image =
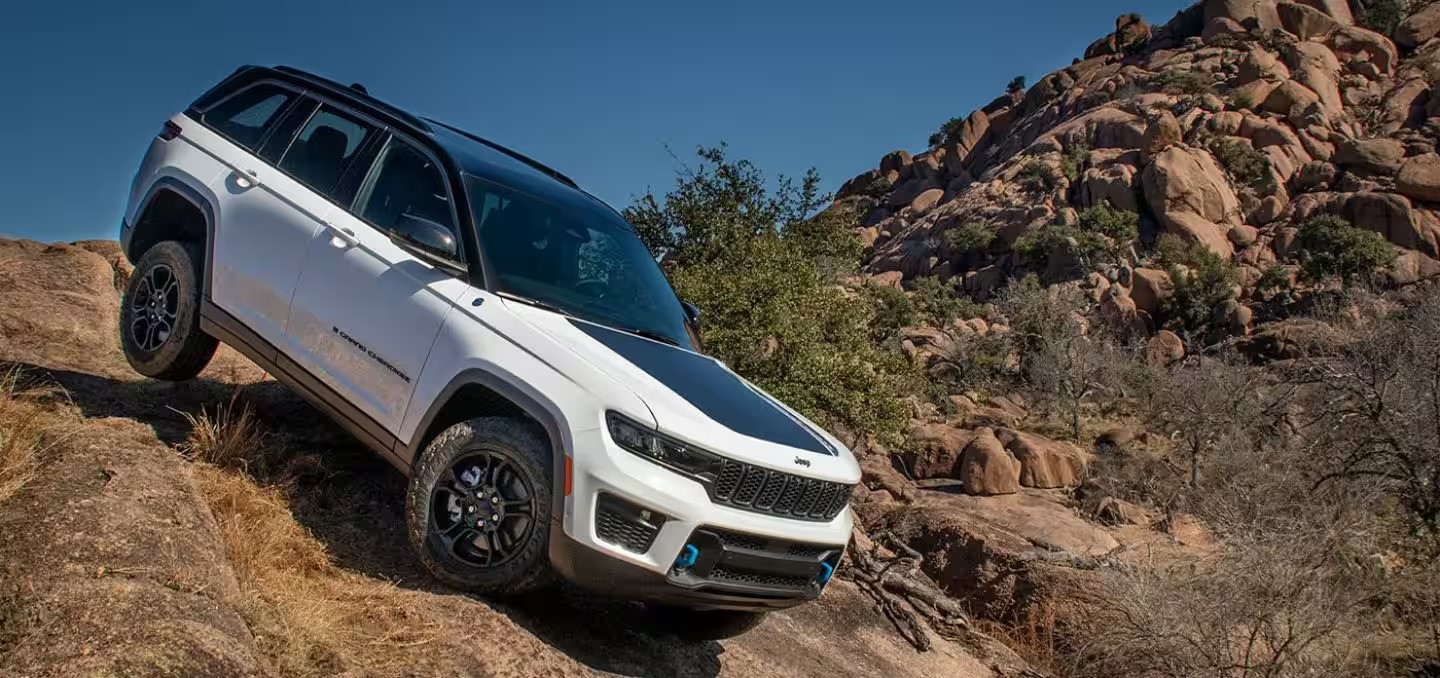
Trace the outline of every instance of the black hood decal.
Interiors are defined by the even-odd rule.
[[[833,456],[837,454],[805,425],[710,358],[658,342],[586,322],[570,320],[574,326],[644,371],[715,421],[740,434],[794,448]]]

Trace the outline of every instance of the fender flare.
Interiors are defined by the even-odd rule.
[[[134,264],[138,259],[140,253],[131,253],[130,247],[134,239],[134,229],[138,228],[139,216],[146,214],[155,198],[163,191],[173,192],[191,204],[199,210],[205,222],[206,235],[204,296],[210,298],[216,220],[214,203],[192,185],[178,177],[167,175],[156,179],[148,189],[140,206],[136,213],[138,223],[130,225],[132,231],[123,254]]]
[[[421,452],[425,435],[440,412],[456,393],[466,386],[477,385],[487,388],[512,403],[541,426],[550,442],[552,457],[552,520],[559,521],[564,509],[564,478],[569,446],[557,407],[539,394],[490,370],[470,366],[452,378],[429,405],[409,443],[397,442],[396,456],[412,469]]]

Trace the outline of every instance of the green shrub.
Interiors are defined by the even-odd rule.
[[[1433,0],[1371,0],[1360,6],[1360,11],[1355,18],[1360,25],[1386,36],[1392,35],[1403,20],[1430,4]]]
[[[996,232],[988,225],[980,222],[965,222],[946,231],[943,237],[947,245],[953,250],[959,252],[986,252],[994,242],[997,236]]]
[[[1018,238],[1013,247],[1031,266],[1032,270],[1048,268],[1050,255],[1056,252],[1067,252],[1081,262],[1082,267],[1107,257],[1114,250],[1114,243],[1099,233],[1084,231],[1075,226],[1053,223],[1029,231]]]
[[[1309,282],[1335,276],[1340,277],[1347,285],[1368,278],[1394,262],[1396,255],[1394,248],[1377,233],[1356,227],[1340,217],[1322,216],[1311,219],[1302,225],[1295,242],[1302,254],[1301,277]]]
[[[1255,108],[1257,104],[1253,95],[1248,94],[1236,94],[1231,97],[1229,104],[1230,110],[1251,110]]]
[[[1227,137],[1218,137],[1210,142],[1209,149],[1217,160],[1236,182],[1263,192],[1274,188],[1274,179],[1268,157],[1262,152],[1241,140]]]
[[[966,119],[961,117],[953,117],[941,125],[938,131],[929,137],[929,146],[933,148],[958,139],[961,135]]]
[[[1161,263],[1165,265],[1172,282],[1172,293],[1162,301],[1161,312],[1167,318],[1188,330],[1202,330],[1212,322],[1216,308],[1234,297],[1235,269],[1231,262],[1202,246],[1185,242],[1168,233],[1158,243]]]
[[[1280,292],[1291,287],[1290,276],[1283,265],[1272,265],[1265,270],[1255,284],[1256,290],[1262,293]]]
[[[1091,150],[1090,144],[1083,139],[1072,144],[1062,156],[1062,173],[1072,184],[1080,179],[1086,161]]]
[[[1107,203],[1102,203],[1086,209],[1079,213],[1078,226],[1082,231],[1101,234],[1112,240],[1115,246],[1122,247],[1134,242],[1138,237],[1139,216],[1137,213],[1112,207]]]
[[[916,310],[925,320],[934,325],[943,326],[960,317],[970,318],[981,315],[982,308],[957,288],[958,278],[943,281],[937,276],[927,276],[912,280],[911,295]]]
[[[1203,73],[1185,69],[1175,69],[1164,72],[1154,79],[1154,85],[1166,93],[1189,96],[1198,96],[1213,93],[1214,89],[1214,82],[1213,78]]]
[[[1014,78],[1009,82],[1006,89],[1007,93],[1014,95],[1019,94],[1024,92],[1026,88],[1027,80],[1025,76],[1021,75]]]
[[[1058,178],[1054,169],[1044,162],[1039,160],[1031,160],[1024,165],[1016,177],[1022,188],[1026,191],[1032,193],[1048,193],[1054,190],[1058,184]]]

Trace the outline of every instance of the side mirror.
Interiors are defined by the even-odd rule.
[[[441,224],[406,212],[397,219],[396,228],[399,235],[411,242],[435,254],[451,259],[458,259],[458,248],[454,235],[450,229]]]
[[[700,323],[701,311],[699,307],[690,302],[681,300],[681,304],[683,309],[688,323],[698,328]]]

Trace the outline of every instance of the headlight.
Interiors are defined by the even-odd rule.
[[[706,481],[714,480],[723,462],[721,458],[706,451],[672,440],[615,413],[608,413],[607,420],[610,434],[615,443],[629,451],[652,461]]]

